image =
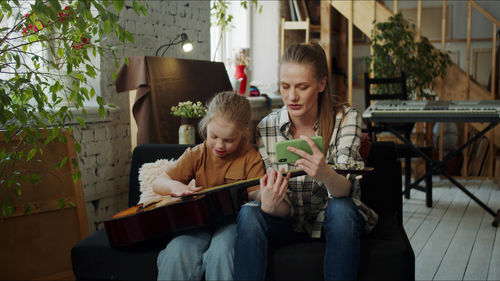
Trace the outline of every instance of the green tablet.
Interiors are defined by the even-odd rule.
[[[288,140],[276,143],[275,147],[276,149],[276,162],[279,164],[293,163],[302,157],[292,152],[288,151],[287,147],[290,146],[295,147],[308,153],[312,155],[312,149],[306,141],[302,139],[294,139],[292,140]],[[322,152],[324,152],[323,137],[321,136],[313,136],[311,138]]]

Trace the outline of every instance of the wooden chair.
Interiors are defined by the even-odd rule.
[[[364,72],[364,81],[365,104],[367,108],[372,101],[381,100],[407,100],[408,96],[407,94],[406,77],[405,72],[401,72],[399,77],[370,78],[368,72]],[[407,144],[396,144],[397,153],[400,158],[404,158],[405,162],[405,188],[403,192],[406,198],[410,198],[410,191],[412,188],[426,192],[426,205],[432,208],[432,177],[430,173],[425,178],[425,187],[420,186],[418,182],[411,183],[411,162],[412,158],[422,158],[416,153]],[[415,123],[393,123],[388,125],[398,132],[408,140],[411,141],[411,135]],[[377,141],[377,134],[388,131],[385,125],[378,124],[370,122],[366,122],[366,130],[372,141]],[[432,146],[416,147],[432,159]],[[426,171],[431,168],[432,164],[426,161],[425,166]]]

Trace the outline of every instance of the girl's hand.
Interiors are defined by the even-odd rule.
[[[203,187],[191,187],[179,181],[173,180],[166,174],[161,175],[153,181],[153,191],[158,194],[163,196],[168,195],[175,197],[185,196],[187,195],[191,195],[195,192],[199,191],[203,189]]]
[[[279,213],[280,208],[279,207],[283,201],[285,197],[289,179],[291,175],[289,172],[285,177],[279,172],[274,169],[270,169],[265,176],[260,179],[260,183],[261,209],[268,214],[272,214]],[[281,171],[284,172],[284,170]]]
[[[201,187],[192,187],[187,185],[181,184],[175,184],[177,185],[173,185],[170,189],[171,190],[169,195],[173,197],[181,197],[185,196],[192,195],[196,192],[201,190],[205,187],[199,186]]]
[[[296,161],[295,165],[306,172],[309,175],[319,181],[324,182],[336,172],[327,165],[325,158],[325,156],[314,142],[308,137],[301,135],[300,138],[304,140],[308,143],[312,150],[312,155],[302,150],[289,146],[288,150],[302,157],[302,158]]]

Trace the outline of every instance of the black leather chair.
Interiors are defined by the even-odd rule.
[[[379,222],[373,231],[362,238],[361,245],[361,263],[359,271],[359,280],[414,280],[415,257],[402,224],[401,167],[393,142],[372,143],[368,154],[367,165],[375,168],[375,173],[362,178],[362,200],[379,214]],[[105,230],[101,229],[81,241],[72,249],[71,254],[74,275],[77,280],[155,280],[157,275],[156,260],[157,254],[167,243],[167,239],[153,240],[123,248],[111,248]],[[325,241],[299,238],[285,241],[274,241],[270,246],[267,280],[321,280]],[[138,172],[142,164],[161,159],[169,159],[179,157],[187,146],[166,144],[144,144],[135,148],[132,158],[130,177],[129,204],[134,206],[139,200]]]
[[[405,72],[401,72],[400,77],[383,77],[371,78],[366,71],[364,74],[364,82],[365,104],[367,108],[372,101],[381,100],[407,100],[408,98]],[[432,176],[430,172],[425,178],[425,186],[421,186],[418,182],[411,183],[411,158],[423,158],[411,149],[408,145],[402,143],[396,145],[396,150],[400,158],[404,158],[405,162],[405,188],[403,193],[406,198],[410,198],[410,190],[413,188],[426,193],[426,203],[428,207],[432,207]],[[411,141],[411,136],[415,123],[393,123],[387,124],[402,135],[406,139]],[[387,128],[380,124],[374,124],[371,122],[366,122],[366,130],[372,141],[377,141],[377,133],[387,132]],[[432,159],[433,146],[419,146],[418,149],[425,153],[428,157]],[[431,163],[425,162],[426,172],[431,168]]]
[[[366,107],[370,106],[371,101],[382,100],[407,100],[407,93],[406,76],[405,72],[402,72],[399,77],[371,78],[366,71],[364,74],[364,93]],[[370,137],[375,142],[377,134],[383,132],[387,132],[387,129],[383,126],[370,122],[366,122],[367,132]],[[414,124],[415,123],[395,123],[391,124],[395,129],[402,132],[405,138],[410,139]],[[371,91],[375,88],[375,92]],[[376,87],[372,87],[373,84]]]

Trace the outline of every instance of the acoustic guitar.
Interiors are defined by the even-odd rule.
[[[163,199],[145,204],[136,205],[117,213],[103,223],[112,247],[117,247],[130,245],[153,238],[174,234],[180,231],[206,226],[235,216],[242,205],[237,195],[230,190],[245,188],[258,185],[260,178],[253,178],[247,180],[206,188],[192,195],[184,197],[175,197],[167,196]],[[366,167],[364,168],[342,169],[332,166],[338,174],[344,174],[363,175],[372,172],[373,168]],[[302,170],[290,170],[291,178],[307,174]]]

